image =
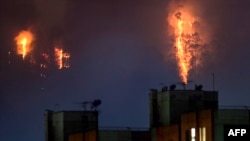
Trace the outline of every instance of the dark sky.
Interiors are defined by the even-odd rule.
[[[0,140],[14,141],[19,140],[28,140],[44,141],[43,113],[45,109],[60,110],[82,110],[81,106],[73,103],[92,100],[99,98],[103,101],[100,107],[100,126],[116,126],[149,127],[149,100],[148,93],[150,88],[162,88],[161,82],[167,85],[180,81],[173,56],[167,55],[173,48],[167,35],[167,25],[166,21],[168,0],[122,0],[90,0],[0,0],[0,79]],[[205,90],[212,90],[212,73],[215,73],[215,89],[219,91],[219,105],[250,105],[250,94],[249,90],[250,74],[250,64],[249,60],[250,46],[249,37],[250,29],[250,0],[190,0],[200,10],[199,14],[207,24],[207,32],[211,33],[210,51],[205,55],[202,67],[196,70],[192,79],[199,84],[203,84]],[[39,78],[40,71],[36,64],[31,64],[15,54],[15,45],[14,38],[22,29],[30,29],[34,32],[36,39],[33,54],[35,59],[39,60],[38,56],[40,51],[52,52],[52,46],[54,42],[60,40],[63,44],[64,49],[71,54],[70,62],[71,68],[58,70],[52,62],[45,78]],[[187,87],[193,88],[194,82]],[[7,64],[10,58],[12,64]],[[12,53],[9,57],[8,51]]]

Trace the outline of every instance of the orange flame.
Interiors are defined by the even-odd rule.
[[[57,48],[55,48],[55,55],[56,59],[55,59],[57,63],[58,67],[58,69],[62,69],[63,67],[67,68],[71,67],[70,66],[68,61],[70,57],[70,54],[66,52],[63,52],[63,49]]]
[[[63,57],[63,50],[58,48],[55,48],[55,55],[57,64],[59,69],[62,69],[63,65],[62,59]]]
[[[16,43],[17,47],[17,54],[22,55],[22,58],[25,59],[26,55],[31,52],[32,48],[32,46],[31,45],[34,39],[34,38],[33,34],[29,31],[28,30],[24,30],[20,32],[15,38]]]
[[[193,25],[197,22],[192,15],[190,11],[189,11],[183,7],[180,7],[177,9],[172,13],[170,15],[168,18],[168,22],[169,24],[173,29],[175,40],[174,47],[175,45],[175,55],[178,63],[179,73],[180,76],[183,83],[186,84],[188,83],[188,76],[193,64],[197,63],[195,59],[199,56],[198,48],[199,42],[200,42],[198,33],[195,29]]]

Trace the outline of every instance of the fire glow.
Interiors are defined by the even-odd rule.
[[[58,69],[69,68],[70,66],[69,61],[70,57],[70,53],[64,51],[62,45],[62,41],[60,40],[55,41],[55,42],[54,46],[48,48],[45,50],[41,48],[40,49],[36,47],[35,50],[33,45],[38,45],[36,46],[41,47],[41,42],[36,42],[42,40],[38,40],[37,39],[35,43],[35,37],[39,37],[40,36],[35,36],[35,33],[31,32],[31,30],[22,30],[14,37],[13,38],[16,45],[15,50],[16,51],[15,55],[20,56],[22,57],[20,57],[24,62],[28,63],[33,66],[37,65],[41,65],[40,66],[36,66],[40,68],[40,77],[44,78],[47,77],[48,72],[49,70],[50,64],[52,61],[54,65],[55,64]],[[8,51],[8,64],[11,64],[12,56],[13,55],[14,55],[11,51]],[[36,52],[40,50],[43,52],[38,52]],[[53,50],[51,52],[50,48],[51,49]],[[38,54],[39,53],[39,56],[37,56]],[[31,52],[35,51],[34,52],[34,53]],[[34,68],[36,67],[31,67]]]
[[[65,68],[69,68],[70,66],[68,60],[69,62],[70,55],[69,53],[62,51],[64,50],[60,48],[56,48],[54,49],[55,53],[55,61],[57,62],[58,68],[58,69],[62,69],[63,67]]]
[[[200,50],[201,44],[201,40],[199,34],[200,33],[196,30],[196,26],[200,24],[199,23],[197,19],[195,19],[193,15],[188,9],[183,6],[177,6],[176,9],[171,12],[168,17],[168,23],[173,30],[171,34],[172,35],[174,36],[174,43],[175,51],[175,55],[177,62],[179,71],[179,75],[183,83],[186,84],[188,83],[188,79],[190,71],[194,66],[195,65],[199,64],[201,55],[201,48]]]
[[[23,61],[27,55],[28,54],[31,52],[32,48],[32,46],[31,46],[34,39],[34,35],[29,31],[28,30],[24,30],[20,32],[15,38],[16,43],[17,47],[17,54],[22,55]]]

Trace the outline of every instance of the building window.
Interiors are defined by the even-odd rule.
[[[191,128],[191,141],[195,141],[196,139],[196,132],[195,128]]]
[[[199,135],[200,141],[206,141],[206,128],[205,127],[201,127],[200,129],[199,127]]]

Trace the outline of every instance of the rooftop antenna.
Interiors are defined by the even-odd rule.
[[[213,71],[212,76],[212,90],[215,91],[215,76]]]
[[[87,105],[89,105],[93,102],[89,101],[81,101],[83,102],[78,102],[73,104],[78,104],[82,106],[84,111],[87,111]]]
[[[94,111],[92,110],[96,111],[98,106],[101,104],[101,100],[97,99],[93,101],[85,101],[76,103],[74,104],[79,104],[83,107],[84,111],[90,110]]]

